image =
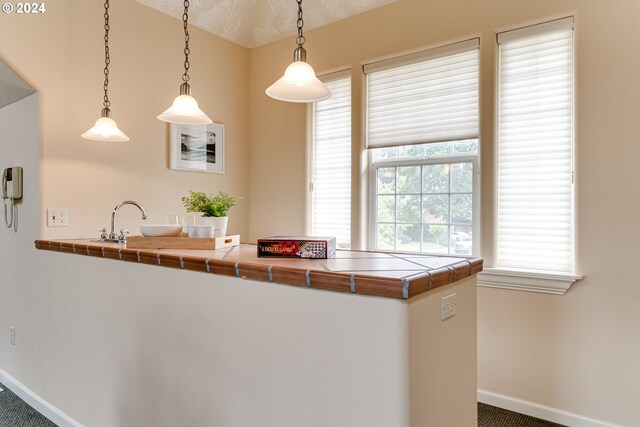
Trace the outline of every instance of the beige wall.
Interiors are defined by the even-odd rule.
[[[23,183],[23,198],[17,205],[17,212],[18,232],[5,228],[3,207],[0,208],[0,370],[4,367],[10,353],[9,328],[16,325],[17,316],[29,315],[34,306],[29,303],[37,299],[38,290],[22,277],[23,270],[28,270],[23,256],[33,251],[33,241],[37,239],[40,231],[38,226],[39,188],[40,175],[39,160],[40,151],[38,118],[39,94],[35,94],[0,109],[0,170],[14,166],[20,166],[24,168]],[[16,341],[20,340],[20,335],[16,334]],[[28,361],[24,367],[29,366]]]
[[[640,406],[636,405],[640,379],[640,296],[635,268],[637,249],[638,176],[636,162],[640,155],[638,113],[640,62],[637,29],[640,24],[640,3],[635,0],[608,2],[593,0],[546,0],[534,1],[492,0],[405,0],[307,33],[308,60],[319,73],[351,66],[354,72],[354,99],[361,98],[361,64],[374,59],[475,36],[481,36],[481,74],[482,256],[492,264],[493,144],[494,126],[495,32],[569,15],[576,15],[577,103],[577,233],[578,272],[587,277],[563,297],[483,288],[479,290],[478,314],[479,318],[478,343],[479,388],[592,418],[628,425],[640,425]],[[262,91],[281,74],[291,58],[295,40],[288,39],[251,51],[251,116],[250,186],[253,206],[260,206],[250,214],[251,239],[271,234],[304,232],[305,168],[305,107],[268,100]],[[354,114],[355,153],[362,153],[362,131],[358,114]],[[359,178],[361,167],[356,163],[354,175]]]
[[[409,301],[409,336],[410,396],[409,394],[411,427],[433,426],[468,427],[477,425],[477,368],[476,364],[477,346],[475,325],[477,321],[477,286],[475,277],[470,277],[413,298]],[[441,321],[441,303],[443,298],[452,294],[456,294],[456,315],[445,320]]]
[[[229,233],[248,234],[248,130],[246,119],[248,112],[248,50],[195,28],[191,28],[191,76],[192,90],[201,107],[212,119],[225,125],[226,174],[214,174],[169,170],[168,165],[168,126],[156,118],[178,94],[183,70],[183,30],[179,21],[131,1],[115,1],[110,8],[111,20],[110,45],[111,57],[109,93],[114,118],[122,130],[131,138],[131,142],[114,144],[90,142],[79,137],[98,119],[102,105],[102,70],[104,62],[102,2],[74,0],[46,3],[47,9],[43,15],[0,14],[0,57],[41,94],[42,179],[42,207],[38,210],[43,236],[60,238],[98,235],[98,228],[109,226],[111,211],[116,204],[127,199],[138,200],[149,214],[149,221],[163,222],[167,214],[185,214],[180,198],[190,189],[211,193],[223,190],[243,198],[239,205],[231,210]],[[45,210],[48,206],[69,208],[70,227],[66,228],[46,228]],[[119,215],[117,228],[127,227],[135,234],[141,220],[136,208],[125,207]]]

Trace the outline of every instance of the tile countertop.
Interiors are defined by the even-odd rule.
[[[399,299],[406,299],[475,274],[483,270],[483,259],[444,256],[339,250],[334,257],[327,259],[258,258],[256,244],[246,244],[215,250],[161,249],[128,249],[124,244],[108,243],[90,239],[69,240],[36,240],[35,245],[37,249],[141,263],[172,268],[183,269],[296,286]]]

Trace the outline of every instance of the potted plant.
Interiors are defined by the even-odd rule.
[[[219,237],[226,236],[226,232],[228,220],[228,212],[231,207],[235,206],[237,202],[237,198],[233,196],[221,191],[216,195],[207,196],[204,192],[195,192],[189,189],[189,196],[182,197],[182,202],[188,212],[202,213],[201,224],[213,225],[215,227],[214,236]]]

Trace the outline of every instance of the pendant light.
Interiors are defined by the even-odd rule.
[[[105,33],[104,37],[105,51],[105,62],[104,75],[105,77],[103,86],[104,92],[104,98],[103,103],[104,107],[101,112],[100,118],[96,121],[94,126],[86,132],[81,135],[83,138],[96,141],[120,142],[129,141],[129,139],[118,127],[116,123],[111,117],[110,102],[108,98],[109,70],[110,59],[109,44],[109,0],[105,0],[104,7],[104,25]]]
[[[188,72],[190,66],[189,59],[190,50],[189,45],[188,18],[189,0],[184,0],[183,24],[185,39],[185,45],[184,52],[185,56],[184,67],[184,72],[182,76],[183,82],[180,87],[180,95],[174,99],[172,106],[170,107],[157,117],[159,120],[171,123],[184,124],[209,124],[213,121],[199,108],[196,100],[190,96],[190,86],[188,82],[190,78]]]
[[[283,77],[266,89],[266,94],[275,99],[288,102],[307,103],[323,100],[329,98],[332,94],[330,90],[317,78],[313,69],[306,61],[306,51],[303,47],[305,40],[303,33],[303,22],[302,0],[297,0],[298,7],[297,34],[296,42],[298,46],[294,51],[294,62],[289,65],[286,70]]]

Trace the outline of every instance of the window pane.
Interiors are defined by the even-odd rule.
[[[452,226],[451,228],[452,232],[450,242],[451,240],[451,253],[455,254],[466,255],[471,255],[472,251],[472,231],[471,226]]]
[[[372,149],[374,163],[406,159],[431,158],[445,157],[457,154],[468,155],[477,155],[478,139],[472,139],[470,140],[410,145],[406,146]]]
[[[459,163],[451,165],[451,192],[464,192],[471,193],[473,186],[472,164],[468,163]]]
[[[439,165],[427,165],[423,166],[423,193],[449,193],[449,175],[448,171],[449,169],[448,165],[437,164]]]
[[[410,158],[425,157],[425,144],[419,144],[417,145],[408,145],[399,147],[399,153],[398,158]]]
[[[445,254],[449,253],[449,227],[445,225],[425,225],[423,232],[423,252]]]
[[[377,178],[378,182],[377,187],[378,194],[391,194],[395,193],[395,168],[378,168]]]
[[[377,229],[377,248],[384,250],[394,250],[395,248],[394,244],[395,240],[394,229],[395,231],[395,226],[392,224],[378,224]]]
[[[430,157],[443,156],[449,155],[453,154],[453,144],[448,142],[442,143],[436,143],[428,144],[425,151],[426,155]]]
[[[421,193],[421,185],[420,166],[412,166],[408,167],[397,167],[397,193],[401,194],[416,193]]]
[[[453,152],[457,154],[467,153],[472,154],[477,154],[478,139],[471,139],[473,140],[455,141],[451,143],[454,145]]]
[[[420,208],[421,204],[419,195],[402,195],[397,197],[397,222],[412,222],[417,223],[421,222],[420,212]]]
[[[387,148],[382,148],[374,150],[374,154],[375,160],[373,161],[382,161],[390,159],[394,159],[398,158],[398,147],[389,147]]]
[[[401,225],[397,225],[397,235],[396,250],[401,251],[405,251],[418,252],[422,249],[420,248],[421,228],[421,224],[403,224]]]
[[[400,190],[392,192],[390,184],[386,184],[385,190],[391,193],[377,195],[376,227],[393,224],[393,228],[376,228],[379,235],[384,230],[385,236],[378,236],[378,240],[388,250],[393,238],[394,249],[400,251],[421,251],[426,253],[471,255],[472,245],[471,235],[473,218],[473,183],[474,173],[473,162],[458,162],[454,163],[421,164],[391,168],[378,168],[376,173],[380,178],[384,174],[391,176],[392,171],[396,171],[395,180],[400,188],[415,187],[414,183],[419,175],[421,190],[419,194],[400,194]],[[375,249],[384,249],[379,246]]]
[[[377,222],[395,222],[395,214],[396,208],[395,203],[396,197],[393,195],[389,196],[378,196],[377,213]]]
[[[439,224],[445,224],[449,222],[449,207],[450,203],[448,195],[427,195],[423,197],[423,211],[422,220],[424,223]]]
[[[451,222],[459,224],[471,224],[472,220],[472,194],[453,194],[451,197]]]

